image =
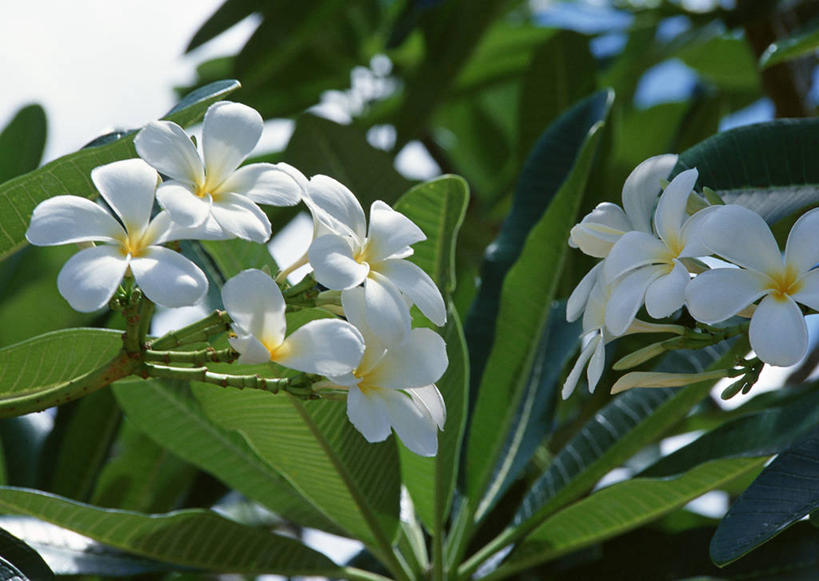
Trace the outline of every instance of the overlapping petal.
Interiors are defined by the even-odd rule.
[[[377,271],[386,277],[402,291],[421,311],[431,321],[438,326],[446,324],[446,307],[442,296],[435,282],[420,267],[408,261],[399,259],[391,259],[377,265]]]
[[[61,294],[75,310],[82,312],[92,312],[105,306],[114,294],[129,264],[129,260],[115,246],[105,245],[85,249],[72,256],[65,264],[58,275],[57,284]]]
[[[776,366],[787,366],[795,364],[806,354],[808,346],[807,326],[801,311],[797,304],[789,297],[777,297],[770,294],[762,300],[754,312],[750,322],[749,335],[751,346],[762,361]]]
[[[701,230],[704,243],[715,253],[735,264],[764,273],[775,273],[782,270],[783,264],[779,248],[769,228],[762,217],[749,209],[736,205],[726,205],[716,208],[710,215]]]
[[[367,241],[367,257],[370,262],[379,262],[389,258],[395,254],[400,252],[404,257],[406,248],[415,243],[426,239],[425,234],[417,225],[404,215],[394,210],[382,201],[376,201],[371,205],[369,227]]]
[[[439,335],[430,329],[422,328],[416,328],[411,331],[405,341],[399,344],[392,344],[387,352],[367,375],[367,382],[380,387],[397,389],[421,387],[435,383],[442,376],[448,365],[445,342]]]
[[[417,406],[422,406],[430,416],[440,430],[443,430],[446,422],[446,410],[445,403],[441,394],[435,385],[427,386],[405,390],[406,392],[414,401]]]
[[[297,181],[288,173],[269,163],[255,163],[239,168],[222,183],[218,190],[221,194],[229,192],[240,194],[258,203],[276,206],[291,206],[297,204],[301,199],[303,190]]]
[[[593,335],[592,339],[585,344],[582,350],[563,385],[561,393],[563,399],[567,399],[574,391],[582,373],[590,359],[595,352],[597,339],[600,333]]]
[[[240,355],[236,362],[243,364],[253,365],[266,363],[270,361],[270,353],[267,347],[258,339],[250,334],[242,333],[228,339],[229,343]]]
[[[632,226],[623,210],[615,204],[607,202],[603,202],[583,218],[581,222],[573,227],[570,232],[570,245],[578,248],[587,255],[602,258],[606,257],[614,243],[626,232],[632,230]]]
[[[202,132],[202,148],[208,183],[215,186],[221,185],[251,152],[258,142],[263,130],[263,120],[259,113],[248,106],[238,103],[223,101],[210,105],[204,116]]]
[[[720,268],[707,271],[699,275],[689,282],[685,292],[685,298],[688,309],[692,316],[698,321],[709,324],[717,323],[732,317],[767,293],[766,288],[770,281],[765,276],[753,271],[733,268]]]
[[[605,318],[605,326],[613,335],[618,336],[624,334],[631,324],[644,301],[645,294],[649,285],[665,273],[664,267],[650,265],[639,268],[628,274],[614,284],[606,309]]]
[[[233,322],[245,332],[257,338],[269,348],[279,346],[284,338],[286,328],[285,313],[286,304],[278,286],[267,274],[257,269],[249,269],[241,272],[227,281],[222,288],[222,301]]]
[[[138,158],[118,161],[94,168],[91,172],[91,177],[93,182],[103,198],[119,217],[129,232],[138,232],[144,229],[149,222],[156,188],[159,177],[156,171],[144,161]]]
[[[806,272],[819,263],[819,208],[815,208],[801,216],[794,224],[789,234],[785,250],[785,263],[801,272]]]
[[[697,169],[690,169],[680,173],[669,183],[660,197],[654,217],[655,231],[668,245],[672,246],[676,244],[679,238],[682,227],[688,217],[686,210],[687,202],[698,177]]]
[[[347,417],[353,425],[364,437],[368,442],[373,443],[385,440],[391,433],[390,419],[384,404],[384,400],[376,394],[366,396],[357,386],[349,387],[347,398]]]
[[[308,257],[317,281],[328,288],[338,290],[348,289],[361,284],[366,278],[370,270],[369,264],[357,262],[353,255],[353,250],[345,238],[334,234],[327,234],[314,240],[308,250]]]
[[[192,262],[180,254],[169,249],[158,246],[151,246],[143,251],[139,256],[131,259],[130,266],[136,281],[148,298],[161,305],[169,307],[177,307],[194,304],[203,298],[208,288],[207,278],[201,270]]]
[[[593,393],[598,382],[603,372],[605,364],[605,342],[601,331],[591,341],[594,345],[593,353],[589,361],[587,369],[587,379],[589,392]]]
[[[194,144],[182,128],[175,123],[167,121],[153,121],[144,127],[137,135],[134,140],[134,144],[139,156],[158,171],[174,180],[180,181],[192,186],[204,182],[205,173],[203,164]]]
[[[670,258],[669,250],[664,243],[653,236],[644,232],[632,231],[623,235],[613,247],[604,263],[603,272],[606,282],[610,283],[627,272],[645,265],[668,262]]]
[[[322,222],[337,234],[350,235],[361,241],[366,237],[366,221],[363,209],[354,194],[344,185],[330,177],[321,174],[311,177],[308,184],[306,201],[317,219]]]
[[[273,360],[287,367],[309,373],[331,376],[339,376],[349,373],[358,366],[365,349],[364,339],[359,331],[350,323],[334,319],[322,319],[308,322],[295,331],[285,339]]]
[[[376,272],[371,272],[364,284],[367,322],[372,331],[388,344],[400,343],[409,333],[411,326],[411,320],[409,308],[400,291],[390,280]]]
[[[651,233],[651,223],[655,205],[662,188],[662,181],[667,179],[677,162],[677,155],[666,154],[649,158],[638,165],[631,173],[625,181],[622,192],[623,207],[633,229],[647,233]]]
[[[244,196],[231,193],[221,195],[218,201],[211,206],[210,213],[223,230],[243,239],[261,243],[267,242],[271,235],[271,224],[265,213],[251,200]]]
[[[157,200],[161,207],[169,212],[175,222],[184,227],[195,228],[199,227],[206,223],[210,214],[212,202],[212,197],[208,195],[201,198],[195,195],[191,188],[182,182],[170,180],[162,183],[157,189],[156,194]]]
[[[671,271],[659,277],[647,287],[645,297],[645,304],[648,314],[653,318],[657,319],[668,317],[684,305],[685,291],[690,279],[688,271],[680,262],[675,260]]]
[[[25,238],[32,244],[46,246],[93,241],[102,241],[114,243],[123,238],[126,233],[120,224],[103,208],[87,199],[76,196],[65,195],[52,197],[40,203],[34,209]]]
[[[434,456],[437,452],[437,438],[438,426],[425,407],[417,405],[411,397],[401,391],[395,390],[379,390],[378,395],[382,401],[390,423],[403,444],[411,451],[422,456]]]
[[[589,299],[592,289],[597,282],[599,276],[602,272],[603,263],[599,262],[582,278],[569,297],[567,302],[566,311],[566,315],[567,321],[571,322],[577,320],[583,313]]]
[[[791,294],[791,297],[797,302],[817,311],[819,311],[819,269],[805,273],[800,280],[800,289],[796,292]]]

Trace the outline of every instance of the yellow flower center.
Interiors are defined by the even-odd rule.
[[[385,388],[377,386],[369,382],[367,378],[367,374],[363,374],[359,371],[360,366],[353,371],[353,375],[360,380],[358,387],[364,395],[369,395],[372,393],[377,393]]]
[[[139,257],[148,245],[144,239],[144,232],[137,235],[128,234],[124,239],[120,240],[120,252],[124,257],[129,255],[133,258]]]
[[[216,184],[212,183],[210,178],[206,176],[205,180],[203,182],[196,185],[196,188],[193,193],[200,198],[204,198],[209,195],[215,200],[217,197],[219,186],[220,184]]]
[[[771,283],[766,290],[770,290],[770,295],[779,300],[783,300],[787,297],[800,291],[804,285],[803,281],[799,279],[799,272],[789,264],[783,271],[774,275],[769,275]]]
[[[363,264],[369,262],[369,240],[365,240],[364,244],[362,245],[354,252],[353,257],[356,262]]]
[[[277,345],[272,345],[272,342],[266,340],[262,342],[269,352],[271,361],[278,361],[286,358],[292,352],[291,346],[284,342]]]

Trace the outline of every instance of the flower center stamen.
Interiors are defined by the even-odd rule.
[[[790,266],[787,266],[784,271],[776,276],[771,276],[772,284],[768,287],[772,296],[777,299],[781,300],[798,292],[803,287],[803,283],[799,278],[797,270]]]

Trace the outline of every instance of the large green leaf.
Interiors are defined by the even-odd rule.
[[[531,230],[518,259],[504,278],[500,296],[496,335],[481,381],[470,429],[466,460],[466,488],[468,497],[477,504],[478,515],[485,509],[484,496],[498,462],[527,383],[548,318],[566,251],[569,228],[575,221],[601,132],[603,121],[597,121],[590,128],[571,165],[571,169],[540,220]],[[549,197],[552,182],[542,181],[543,173],[526,174],[520,179],[533,189],[539,189],[542,196]],[[608,107],[604,104],[600,119],[605,119]],[[603,92],[605,103],[610,103],[609,95]],[[515,220],[510,214],[509,223]]]
[[[811,391],[785,406],[742,416],[727,422],[708,432],[693,442],[658,461],[641,472],[640,476],[653,477],[669,476],[680,473],[708,460],[729,457],[752,457],[776,454],[804,438],[819,424],[819,392]]]
[[[54,196],[68,194],[91,198],[97,195],[90,178],[90,172],[94,167],[122,159],[136,157],[133,141],[135,133],[131,132],[117,139],[64,156],[38,169],[11,180],[0,185],[0,260],[25,243],[25,234],[32,211],[39,202]],[[197,90],[182,99],[164,118],[187,126],[200,119],[209,105],[239,88],[238,81],[219,81]]]
[[[759,60],[759,64],[760,68],[764,69],[795,58],[815,52],[819,46],[819,21],[815,21],[812,25],[802,30],[797,34],[773,43],[764,51]]]
[[[694,69],[706,79],[722,89],[733,91],[759,91],[760,77],[756,69],[755,59],[748,41],[744,38],[738,38],[727,36],[714,36],[703,41],[688,44],[675,54],[686,64]]]
[[[741,127],[717,134],[681,154],[674,173],[694,167],[699,170],[699,184],[713,189],[727,202],[743,205],[759,213],[770,223],[812,204],[819,202],[819,165],[814,162],[817,151],[816,144],[819,137],[819,119],[785,119]]]
[[[207,510],[189,510],[163,514],[148,514],[100,508],[37,491],[3,486],[0,490],[0,508],[6,513],[33,516],[72,530],[114,547],[157,560],[214,571],[252,574],[275,573],[286,575],[340,575],[340,570],[328,558],[295,540],[236,523]]]
[[[262,459],[285,477],[297,491],[343,530],[384,554],[397,529],[400,474],[396,446],[392,439],[379,444],[368,444],[347,420],[344,403],[324,400],[304,402],[284,394],[276,395],[260,392],[229,390],[206,384],[192,384],[193,390],[207,416],[223,428],[239,432]]]
[[[272,467],[259,458],[241,436],[208,420],[187,387],[162,381],[130,379],[121,381],[113,386],[116,398],[131,421],[159,445],[212,474],[247,497],[255,500],[281,516],[301,525],[337,532],[338,528],[311,505]]]
[[[41,160],[46,140],[47,125],[45,112],[40,105],[32,104],[20,109],[0,133],[0,184],[14,177],[36,169]]]
[[[556,558],[561,555],[626,532],[653,520],[678,508],[705,493],[759,468],[767,461],[765,457],[715,460],[698,466],[675,479],[657,479],[637,478],[618,483],[598,491],[587,498],[568,507],[548,519],[526,539],[506,564],[497,571],[498,576]]]
[[[0,416],[18,415],[33,411],[37,411],[78,398],[132,372],[136,364],[122,352],[121,332],[101,329],[71,329],[52,332],[0,349]]]
[[[814,431],[812,435],[779,455],[751,484],[734,503],[719,525],[711,543],[710,551],[711,557],[717,565],[725,565],[741,557],[758,546],[766,542],[808,514],[819,508],[819,432]]]
[[[278,268],[266,245],[236,238],[224,241],[203,241],[201,244],[214,263],[225,280],[248,268],[256,268],[260,269],[267,267],[274,276]]]

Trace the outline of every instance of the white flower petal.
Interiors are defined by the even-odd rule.
[[[115,246],[105,245],[85,249],[72,256],[64,265],[57,278],[58,290],[75,310],[82,312],[93,312],[105,306],[116,291],[129,264],[129,260]]]
[[[223,101],[210,106],[204,116],[202,132],[202,142],[207,181],[214,187],[221,185],[251,152],[258,142],[263,130],[263,120],[257,111],[243,104]]]
[[[386,351],[386,347],[383,342],[370,328],[366,320],[366,314],[365,291],[361,286],[342,291],[341,300],[346,319],[359,330],[364,340],[366,348],[358,367],[358,371],[362,376],[367,374],[380,360]]]
[[[689,217],[683,225],[681,233],[681,238],[685,245],[679,256],[682,257],[698,257],[710,255],[713,251],[703,243],[702,234],[702,229],[706,227],[709,218],[712,212],[717,210],[720,206],[709,206],[698,211]]]
[[[236,351],[241,354],[236,363],[243,364],[253,365],[266,363],[270,361],[270,353],[263,343],[251,334],[240,334],[235,337],[228,338],[229,343]]]
[[[340,236],[333,234],[328,234],[315,239],[311,244],[308,250],[308,257],[317,281],[329,289],[344,290],[358,285],[365,280],[370,269],[369,265],[359,263],[354,259],[352,250],[346,240]]]
[[[103,208],[87,199],[76,196],[65,195],[50,198],[36,205],[25,238],[34,245],[47,246],[92,241],[116,242],[123,239],[126,234],[121,225]]]
[[[226,240],[236,237],[231,234],[225,232],[212,216],[208,216],[204,223],[197,227],[184,227],[173,221],[168,211],[163,210],[153,218],[145,235],[145,239],[150,240],[149,244],[163,244],[167,242],[179,240]]]
[[[689,169],[678,174],[668,185],[659,199],[654,219],[656,233],[670,246],[676,245],[680,238],[682,227],[688,216],[686,210],[687,202],[698,177],[697,169]]]
[[[643,302],[647,288],[655,280],[664,273],[664,268],[655,266],[645,266],[626,275],[613,285],[610,297],[606,307],[605,320],[606,328],[615,336],[619,336],[625,333],[633,321]]]
[[[733,316],[765,294],[766,290],[767,280],[761,275],[752,271],[732,268],[721,268],[707,271],[698,275],[688,283],[685,292],[686,305],[691,315],[698,321],[708,324],[720,322]]]
[[[652,235],[636,231],[632,231],[623,235],[612,248],[604,263],[603,271],[606,282],[610,283],[629,271],[649,264],[668,263],[670,258],[670,253],[666,245]]]
[[[444,400],[441,394],[435,385],[431,385],[417,388],[407,389],[406,392],[414,401],[416,406],[423,407],[433,420],[440,430],[444,429],[446,418],[446,409]]]
[[[391,434],[389,418],[381,397],[379,393],[371,392],[365,395],[357,386],[353,386],[348,389],[347,404],[347,417],[353,425],[364,437],[368,442],[373,443],[383,441]]]
[[[595,352],[596,345],[591,340],[584,345],[562,388],[561,395],[564,400],[568,398],[574,391],[584,369],[589,360]]]
[[[202,198],[195,195],[189,186],[181,182],[171,180],[162,183],[156,190],[156,198],[161,207],[169,212],[173,221],[182,227],[195,228],[202,226],[209,217],[212,200],[210,196]]]
[[[632,230],[630,222],[622,209],[615,204],[607,202],[596,205],[594,210],[585,216],[582,221],[571,229],[570,236],[570,245],[578,248],[587,255],[603,258],[607,256],[614,243],[626,232]]]
[[[625,181],[622,192],[623,207],[629,219],[633,229],[647,233],[651,233],[651,218],[653,214],[655,204],[662,188],[661,181],[667,179],[677,162],[677,155],[666,154],[649,158],[638,165],[631,173]]]
[[[135,137],[134,142],[138,155],[159,172],[175,180],[181,181],[191,185],[204,183],[204,170],[201,159],[192,141],[182,128],[175,123],[168,121],[153,121],[144,127]]]
[[[233,322],[243,331],[252,335],[261,341],[269,348],[279,347],[284,338],[286,328],[285,311],[286,305],[280,289],[268,275],[257,269],[246,269],[227,281],[222,288],[222,301]]]
[[[646,310],[652,318],[658,319],[667,317],[683,306],[685,297],[685,289],[690,279],[688,271],[679,261],[675,261],[672,271],[659,277],[647,287],[645,298]]]
[[[340,376],[351,372],[358,366],[365,349],[364,339],[359,331],[350,323],[333,319],[322,319],[308,322],[288,336],[283,342],[279,351],[273,355],[273,359],[286,367],[309,373],[331,376]]]
[[[445,341],[431,329],[417,328],[411,331],[405,341],[399,344],[390,344],[388,351],[367,376],[367,382],[380,387],[397,389],[421,387],[435,383],[444,373],[448,365]]]
[[[749,335],[751,346],[761,360],[769,364],[779,366],[787,366],[795,364],[800,361],[807,351],[808,345],[807,328],[801,311],[794,301],[787,297],[780,298],[769,295],[763,299],[754,312],[749,329]]]
[[[592,288],[589,295],[583,315],[582,323],[584,331],[601,328],[605,326],[605,313],[612,289],[611,285],[604,285],[601,279],[598,278],[597,282]]]
[[[601,272],[603,262],[599,262],[584,276],[572,292],[567,302],[566,311],[566,317],[567,321],[572,322],[576,320],[582,315],[587,303],[593,287],[598,280],[598,276]]]
[[[605,365],[605,344],[603,340],[602,333],[598,333],[592,340],[587,348],[594,344],[594,349],[591,358],[587,367],[587,379],[589,392],[593,393],[603,373]]]
[[[148,224],[153,206],[155,192],[159,178],[157,172],[142,159],[135,158],[118,161],[94,168],[91,172],[92,180],[104,199],[120,218],[128,231],[133,234],[142,231]]]
[[[801,216],[794,224],[789,234],[785,251],[785,263],[795,268],[799,272],[806,272],[819,263],[819,208],[815,208]]]
[[[819,311],[819,269],[808,272],[800,278],[801,287],[798,292],[792,293],[791,296],[795,301],[815,310]]]
[[[349,189],[337,181],[327,176],[319,174],[312,177],[309,181],[307,192],[308,205],[314,213],[314,217],[322,222],[337,234],[350,234],[362,242],[366,235],[366,222],[364,212],[359,202]]]
[[[275,206],[291,206],[297,204],[302,198],[302,189],[296,181],[287,173],[268,163],[256,163],[242,167],[236,171],[222,183],[214,193],[218,198],[220,194],[232,192],[245,196],[255,202]]]
[[[158,246],[153,246],[144,250],[141,255],[132,259],[130,266],[137,284],[141,287],[146,296],[154,302],[167,307],[178,307],[191,305],[199,301],[207,293],[208,285],[206,276],[194,263],[180,254],[169,249]]]
[[[394,284],[415,304],[428,319],[438,326],[446,324],[446,307],[440,291],[432,279],[420,267],[408,261],[391,259],[378,264],[375,270],[385,276]]]
[[[746,208],[736,205],[725,205],[718,208],[712,212],[701,230],[703,241],[713,252],[740,266],[768,274],[780,272],[783,268],[783,263],[779,248],[768,226],[761,216]]]
[[[420,228],[411,220],[382,201],[376,201],[371,204],[369,228],[367,238],[367,253],[369,261],[375,263],[386,259],[398,252],[402,252],[409,246],[417,242],[425,240],[426,236]]]
[[[409,308],[397,287],[379,273],[371,272],[364,282],[367,323],[369,327],[385,344],[390,345],[403,341],[411,329],[411,319]]]
[[[222,193],[213,203],[211,207],[211,214],[223,231],[243,239],[261,243],[265,242],[271,237],[271,225],[265,213],[251,200],[243,196],[231,193],[226,194]]]
[[[421,456],[434,456],[437,452],[437,438],[438,426],[424,406],[419,407],[413,399],[403,392],[396,390],[383,390],[379,393],[391,424],[397,435],[408,449]]]

